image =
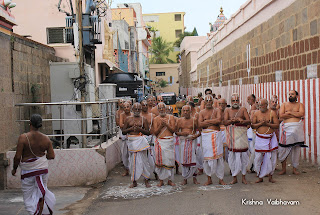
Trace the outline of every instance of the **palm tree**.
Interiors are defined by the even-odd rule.
[[[173,63],[173,61],[172,60],[168,58],[169,54],[173,51],[173,47],[172,47],[171,43],[167,42],[160,36],[159,37],[153,38],[151,48],[152,57],[151,59],[151,63],[156,64],[162,64]]]

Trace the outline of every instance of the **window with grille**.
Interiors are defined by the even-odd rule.
[[[181,33],[182,35],[182,30],[181,29],[179,30],[175,30],[175,35],[177,39]]]
[[[47,42],[48,44],[59,43],[66,43],[65,30],[65,28],[63,27],[58,27],[56,28],[47,28]]]
[[[175,21],[181,21],[181,14],[175,14]]]
[[[165,72],[156,72],[156,76],[165,76]]]

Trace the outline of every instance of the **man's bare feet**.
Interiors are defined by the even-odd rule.
[[[245,176],[246,175],[242,175],[242,182],[243,184],[247,184],[247,182]]]
[[[259,178],[255,183],[259,183],[263,182],[263,178]]]
[[[203,169],[198,169],[198,171],[197,175],[202,175],[203,173]]]
[[[187,183],[187,179],[184,179],[182,183],[181,181],[181,185],[186,185]]]
[[[212,184],[212,180],[210,176],[208,176],[208,180],[204,185],[204,186],[208,186],[208,185]]]
[[[272,178],[272,175],[269,175],[269,182],[273,183],[277,182]]]
[[[286,161],[284,161],[280,164],[282,165],[282,170],[279,174],[279,175],[283,175],[286,174]]]
[[[159,187],[160,187],[164,185],[163,180],[160,180],[159,184],[156,185]]]
[[[130,188],[137,187],[137,182],[136,181],[132,181],[134,182],[128,187]]]
[[[293,168],[293,174],[298,175],[301,173],[299,172],[298,172],[296,168]]]
[[[168,185],[172,186],[176,186],[175,183],[174,183],[170,180],[168,180]]]
[[[195,177],[193,177],[193,183],[196,184],[200,184],[197,180],[197,178]]]
[[[286,174],[286,170],[281,170],[283,171],[279,172],[279,175],[285,175]]]
[[[145,179],[145,186],[148,188],[152,187],[151,186],[149,183],[148,179]]]
[[[238,183],[237,182],[237,177],[235,175],[234,178],[232,182],[230,182],[231,185],[234,184]]]
[[[129,170],[127,169],[124,170],[126,171],[122,174],[123,178],[124,176],[128,176],[129,174]]]
[[[219,184],[222,185],[226,185],[226,183],[222,180],[224,179],[219,179]]]

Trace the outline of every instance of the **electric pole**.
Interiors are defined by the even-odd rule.
[[[84,69],[84,62],[83,41],[83,36],[82,32],[83,28],[82,23],[82,0],[76,0],[76,21],[78,24],[79,45],[79,64],[80,76],[81,96],[81,102],[85,102],[86,100],[85,96],[86,86],[86,81]],[[81,120],[81,131],[82,135],[87,133],[86,124],[87,126],[87,121],[85,120]],[[82,119],[86,119],[86,108],[85,104],[81,104]],[[83,135],[82,138],[82,147],[85,148],[87,147],[87,136]]]

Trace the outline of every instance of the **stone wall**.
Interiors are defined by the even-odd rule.
[[[15,147],[19,134],[26,131],[27,123],[23,126],[20,126],[16,121],[19,115],[19,111],[14,105],[18,103],[45,102],[51,102],[50,89],[50,74],[49,61],[63,61],[63,59],[56,57],[54,49],[12,33],[10,35],[0,32],[0,70],[1,74],[0,81],[0,128],[1,132],[0,139],[0,154]],[[25,109],[21,109],[21,116],[27,118],[34,112],[43,112],[43,110],[39,110],[36,108],[30,108],[29,110]],[[44,123],[44,129],[48,129],[52,125]]]
[[[307,69],[308,65],[314,65],[313,71],[317,72],[316,77],[320,77],[320,52],[319,43],[320,21],[320,0],[296,0],[290,5],[255,27],[253,28],[246,28],[247,32],[240,37],[233,39],[230,44],[219,50],[206,59],[201,60],[197,68],[200,73],[200,86],[198,80],[193,82],[193,87],[206,86],[219,86],[219,81],[224,86],[229,85],[263,83],[276,81],[276,77],[275,72],[281,70],[283,74],[279,76],[283,81],[305,79],[307,78]],[[284,2],[277,0],[266,3],[260,11],[256,11],[256,13],[248,20],[254,22],[261,18],[259,14],[271,9]],[[247,45],[250,44],[250,72],[248,77],[247,68]],[[236,30],[227,35],[223,40],[230,39],[237,34]],[[222,60],[222,78],[220,75],[220,69],[219,64]],[[209,64],[209,79],[207,82],[207,67]],[[253,4],[257,1],[253,0],[247,4]],[[236,22],[232,20],[228,23]]]

